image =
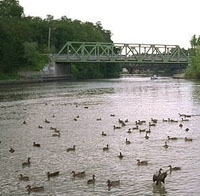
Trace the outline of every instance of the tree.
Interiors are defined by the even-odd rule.
[[[186,72],[185,74],[187,78],[200,79],[200,35],[197,39],[195,34],[194,36],[193,34],[191,41],[190,40],[191,46],[192,47],[189,52],[190,56],[189,61],[189,65],[187,69],[186,68]]]
[[[1,0],[0,3],[0,18],[4,18],[6,17],[11,18],[15,17],[17,18],[21,18],[24,12],[22,7],[19,5],[19,1],[17,0]]]

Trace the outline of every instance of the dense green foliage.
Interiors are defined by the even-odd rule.
[[[24,70],[26,71],[41,70],[47,61],[47,56],[45,54],[58,52],[67,41],[76,41],[111,42],[111,31],[103,29],[100,21],[95,24],[89,22],[82,22],[78,20],[72,20],[64,16],[59,19],[55,20],[53,16],[49,15],[44,20],[38,17],[24,16],[23,7],[20,6],[18,0],[0,0],[0,72],[0,78],[7,78],[7,76],[12,75],[16,76],[16,72]],[[119,65],[113,64],[107,66],[107,64],[73,64],[72,71],[76,78],[86,78],[119,77]],[[51,36],[49,36],[49,31],[51,31]]]
[[[190,42],[191,44],[191,49],[189,51],[189,57],[190,55],[189,61],[189,65],[187,69],[185,74],[187,78],[198,79],[200,79],[200,35],[197,39],[196,35],[194,35],[191,40]]]

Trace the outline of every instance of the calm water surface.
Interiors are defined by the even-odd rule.
[[[40,193],[31,193],[31,195],[42,195],[105,196],[129,196],[142,195],[151,196],[155,195],[172,196],[200,196],[200,190],[200,110],[200,83],[184,80],[175,80],[171,78],[161,78],[154,80],[136,77],[115,79],[78,82],[58,82],[20,85],[0,86],[0,195],[27,195],[26,186],[44,186],[44,191]],[[181,171],[174,171],[167,176],[165,186],[156,186],[152,181],[152,175],[162,167],[165,172],[170,164],[181,167]],[[156,126],[150,128],[149,139],[145,139],[145,133],[141,133],[137,130],[132,130],[132,133],[127,133],[128,129],[136,126],[135,121],[140,120],[146,120],[145,124],[139,125],[139,129],[149,130],[149,123],[152,117],[158,120]],[[120,186],[108,189],[106,183],[107,179],[114,180],[120,180]],[[77,172],[86,171],[86,177],[81,179],[72,178],[71,174],[73,170]],[[60,171],[60,175],[49,180],[46,174],[48,172]],[[126,126],[114,130],[113,125],[120,126],[118,119],[127,120]],[[96,177],[96,185],[87,185],[87,180],[92,178],[93,173]],[[175,141],[169,140],[167,150],[163,147],[168,136],[177,137]],[[29,182],[20,181],[18,176],[22,173],[30,178]],[[193,115],[186,121],[182,121],[178,113]],[[54,131],[50,127],[56,127],[61,133],[61,137],[53,137]],[[31,166],[22,168],[22,162],[26,161],[29,156],[31,160]],[[147,166],[141,166],[137,165],[137,159],[149,161]],[[76,152],[67,152],[66,149],[76,144]],[[193,142],[185,142],[184,137],[191,137]],[[34,141],[41,144],[40,148],[32,146]],[[108,153],[102,150],[108,143],[109,147]],[[169,118],[179,122],[162,122]],[[118,156],[121,151],[124,157],[121,161]],[[132,142],[128,146],[125,142],[126,138]],[[103,130],[108,136],[100,136]],[[14,153],[9,152],[10,147],[14,149]],[[178,127],[181,122],[184,128]],[[50,123],[45,123],[46,118]],[[38,128],[39,124],[43,128]],[[184,130],[189,127],[189,131]]]

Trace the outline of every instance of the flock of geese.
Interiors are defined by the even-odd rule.
[[[158,121],[159,120],[151,118],[150,122],[147,123],[147,122],[143,120],[139,120],[135,121],[135,125],[127,130],[127,133],[131,134],[133,131],[144,132],[145,134],[144,138],[148,140],[150,136],[151,131],[151,127],[157,126],[156,125]],[[181,167],[172,167],[172,165],[168,165],[169,169],[163,172],[163,168],[159,168],[157,173],[153,174],[152,181],[157,185],[161,185],[165,183],[165,179],[170,172],[174,171],[181,170]],[[184,121],[188,121],[191,116],[189,115],[183,114],[179,114],[182,120],[176,121],[170,118],[166,119],[162,119],[162,122],[175,123],[180,123],[178,124],[181,129],[183,128]],[[44,186],[33,186],[27,185],[26,188],[28,193],[44,191]],[[113,129],[121,129],[121,128],[126,126],[129,122],[129,120],[124,120],[118,119],[118,123],[117,125],[113,125]],[[87,172],[83,171],[79,172],[72,171],[70,175],[74,178],[85,178]],[[106,182],[109,190],[112,187],[118,186],[120,185],[120,181],[119,179],[112,181],[108,179]],[[56,171],[54,172],[47,172],[47,178],[49,181],[49,179],[60,175],[60,171]],[[61,137],[61,133],[58,129],[54,127],[50,127],[50,130],[53,130],[54,132],[51,137]],[[168,141],[171,140],[175,140],[179,139],[176,137],[172,137],[168,136],[163,146],[164,148],[168,148],[169,146]],[[148,160],[143,160],[137,159],[137,165],[140,166],[144,166],[149,164]],[[95,174],[93,174],[91,179],[87,179],[87,184],[90,185],[90,184],[95,185],[96,179],[96,178]],[[31,159],[32,158],[28,157],[27,161],[23,162],[22,164],[22,168],[31,166]],[[25,175],[21,174],[19,176],[19,180],[22,181],[29,181],[29,177]],[[72,152],[76,151],[76,145],[73,145],[73,146],[66,149],[66,152]],[[39,148],[42,146],[39,143],[33,142],[33,146]],[[109,151],[109,144],[106,145],[106,146],[101,149],[104,151]],[[148,129],[141,129],[140,126],[146,124],[147,124],[149,128]],[[190,142],[194,139],[186,137],[183,139],[187,142]],[[127,145],[131,144],[131,141],[126,138],[125,140],[125,144]],[[119,159],[123,159],[124,156],[121,151],[118,156]],[[108,134],[103,131],[102,130],[101,135],[102,137],[106,137],[107,135]],[[10,153],[14,153],[16,151],[11,147],[9,150]],[[74,118],[74,121],[78,121],[79,115]],[[49,123],[51,122],[46,119],[44,121],[45,123]],[[39,124],[38,128],[42,129],[43,127]],[[188,132],[190,128],[186,128],[185,131]],[[26,120],[25,122],[24,120],[23,124],[27,124]],[[99,121],[102,119],[100,118],[99,119],[95,119]],[[112,116],[116,116],[113,114],[109,115]]]

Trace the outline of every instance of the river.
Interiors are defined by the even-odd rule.
[[[117,79],[112,79],[66,82],[52,82],[32,84],[0,85],[0,192],[2,196],[13,195],[18,196],[27,194],[26,186],[44,186],[44,191],[30,194],[32,195],[107,196],[133,196],[142,195],[151,196],[155,195],[170,196],[200,196],[200,190],[199,182],[200,176],[200,83],[181,79],[175,79],[168,77],[151,80],[147,77],[124,77]],[[169,172],[165,180],[165,184],[155,185],[152,180],[153,175],[161,168],[165,171],[169,169],[169,165],[181,167],[181,170]],[[120,180],[120,186],[107,188],[107,179],[113,180]],[[72,177],[71,171],[80,172],[85,170],[86,176],[82,178]],[[59,171],[59,175],[48,180],[47,172]],[[30,156],[31,166],[22,168],[22,164]],[[87,180],[92,178],[93,173],[96,180],[94,185],[87,185]],[[149,161],[147,165],[137,165],[137,159]],[[149,139],[145,139],[145,132],[138,131],[143,129],[150,130]],[[28,176],[30,181],[19,180],[20,174]],[[55,128],[60,131],[60,137],[52,136],[56,132],[51,128]],[[138,120],[145,121],[142,125],[138,125],[138,129],[134,129]],[[148,125],[152,123],[152,118],[158,120],[154,127]],[[66,149],[71,147],[75,145],[75,151],[66,152]],[[168,140],[166,136],[176,137],[176,140]],[[123,159],[117,158],[120,152],[124,155]],[[33,142],[40,143],[40,147],[33,146]],[[102,151],[108,143],[109,151]],[[185,137],[192,138],[192,141],[185,141]],[[185,114],[190,116],[181,118],[180,114]],[[166,141],[169,148],[163,148]],[[13,153],[9,152],[10,147],[14,149]],[[124,127],[118,120],[125,122]],[[126,144],[126,138],[132,143]],[[121,128],[114,130],[114,125]],[[100,135],[104,131],[106,136]]]

